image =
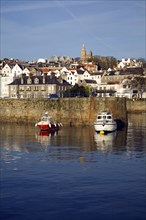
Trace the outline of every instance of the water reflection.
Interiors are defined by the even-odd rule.
[[[120,151],[134,152],[132,151],[141,152],[146,151],[145,142],[146,144],[146,122],[145,124],[146,115],[129,115],[128,127],[125,127],[122,131],[118,131],[107,134],[102,136],[96,133],[93,126],[79,127],[63,127],[60,131],[52,133],[45,132],[41,132],[32,125],[5,124],[0,125],[0,148],[6,151],[29,152],[40,152],[47,151],[52,152],[52,150],[59,149],[59,151],[64,152],[70,151],[70,153],[81,152],[93,152],[97,151],[112,152],[122,152]]]
[[[51,140],[52,136],[54,136],[58,134],[58,131],[54,132],[56,131],[53,132],[45,131],[39,131],[39,132],[35,134],[35,136],[38,142],[43,146],[47,146],[51,145]]]
[[[145,219],[145,177],[146,141],[146,126],[144,122],[145,116],[130,116],[128,127],[106,136],[100,136],[95,132],[93,127],[64,127],[58,133],[50,134],[46,132],[41,133],[32,125],[4,124],[0,124],[0,146],[1,164],[0,168],[1,174],[1,209],[1,219],[55,219],[113,219]]]
[[[107,151],[111,151],[114,144],[115,139],[117,134],[117,131],[113,132],[112,132],[105,135],[101,135],[100,133],[95,132],[94,135],[94,139],[97,146],[97,149],[100,150]]]

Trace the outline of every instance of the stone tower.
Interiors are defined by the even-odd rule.
[[[86,60],[86,50],[84,44],[82,45],[81,54],[81,60]]]

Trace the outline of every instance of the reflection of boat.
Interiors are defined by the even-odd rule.
[[[109,112],[104,111],[98,114],[96,119],[94,123],[94,127],[96,132],[102,132],[102,133],[115,131],[117,128],[117,124],[115,120],[113,118],[111,113]]]
[[[62,125],[63,124],[54,121],[52,117],[48,115],[48,112],[47,112],[41,117],[41,121],[39,121],[39,122],[35,124],[35,126],[40,128],[41,131],[48,131],[53,132],[59,130]]]
[[[105,135],[101,135],[100,133],[95,132],[94,136],[94,140],[97,146],[97,148],[101,149],[102,150],[107,150],[107,148],[112,147],[113,147],[115,138],[116,138],[117,132],[118,131],[114,131],[114,132],[109,133]]]
[[[37,133],[36,136],[37,141],[41,143],[41,144],[46,146],[49,145],[50,145],[51,137],[55,135],[57,132],[53,131],[55,132],[43,131],[41,131]]]

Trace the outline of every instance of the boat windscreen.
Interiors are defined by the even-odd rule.
[[[108,114],[107,119],[111,119],[113,118],[109,115]]]

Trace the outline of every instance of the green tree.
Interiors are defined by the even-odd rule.
[[[64,97],[88,97],[89,95],[89,89],[88,88],[83,86],[79,86],[78,84],[75,84],[72,88],[64,92]]]
[[[99,68],[100,69],[104,70],[108,70],[108,68],[111,68],[112,69],[117,66],[118,61],[117,60],[117,59],[112,56],[108,57],[104,56],[94,56],[88,59],[89,62],[91,62],[91,61],[97,64],[98,64]]]
[[[134,78],[135,84],[135,86],[139,92],[140,98],[142,98],[144,90],[145,92],[146,90],[146,79],[144,77],[140,77],[138,76]]]

